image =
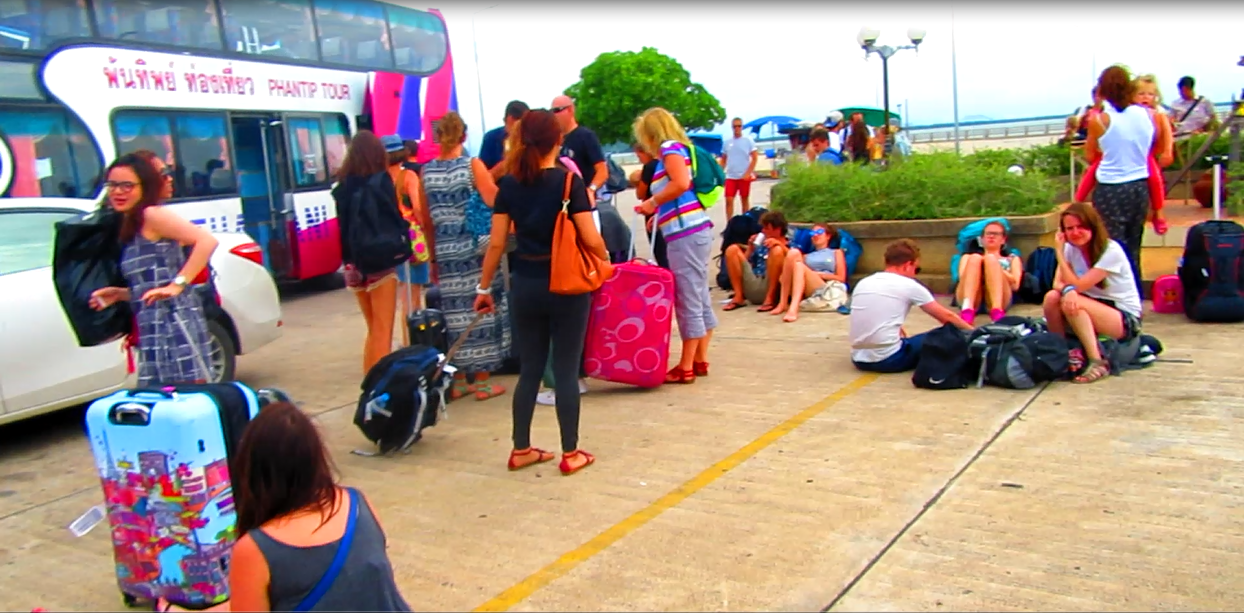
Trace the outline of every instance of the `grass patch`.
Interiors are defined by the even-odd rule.
[[[839,166],[821,164],[809,165],[796,157],[786,165],[786,180],[773,188],[771,208],[781,211],[792,221],[852,222],[857,221],[941,219],[964,217],[1020,216],[1044,214],[1053,210],[1056,187],[1043,173],[1030,171],[1019,177],[1006,171],[1006,165],[961,157],[952,152],[936,152],[895,159],[885,171],[849,163]]]

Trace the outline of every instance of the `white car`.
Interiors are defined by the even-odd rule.
[[[135,384],[135,376],[127,374],[127,358],[121,340],[95,347],[81,348],[61,306],[53,281],[52,268],[55,222],[80,215],[94,206],[92,202],[72,199],[44,198],[33,200],[0,200],[0,425],[86,402]],[[282,329],[280,301],[274,281],[262,264],[259,246],[246,234],[214,233],[220,244],[210,260],[216,274],[211,284],[193,287],[204,299],[211,340],[210,364],[213,381],[233,379],[236,355],[252,352],[280,337]]]

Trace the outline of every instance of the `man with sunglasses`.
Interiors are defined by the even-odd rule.
[[[941,324],[952,323],[961,330],[970,331],[974,328],[951,310],[937,302],[930,291],[915,278],[919,272],[920,249],[913,239],[901,239],[888,244],[884,253],[885,269],[862,279],[857,283],[851,299],[850,324],[851,354],[852,362],[858,370],[881,373],[897,373],[913,370],[917,365],[924,337],[924,333],[909,337],[903,327],[910,308],[915,305]]]
[[[569,96],[561,95],[554,98],[550,109],[555,115],[563,134],[563,143],[560,155],[571,158],[580,170],[584,182],[587,186],[590,202],[595,206],[597,191],[608,176],[607,162],[601,144],[596,134],[590,129],[578,124],[575,114],[575,103]]]
[[[743,120],[736,116],[732,121],[733,136],[724,143],[722,156],[725,173],[725,191],[726,219],[734,217],[734,202],[736,193],[740,198],[742,214],[750,210],[750,186],[755,177],[754,170],[758,160],[758,154],[754,141],[743,133]]]

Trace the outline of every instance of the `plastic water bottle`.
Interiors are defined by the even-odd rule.
[[[365,421],[369,421],[374,414],[380,414],[386,417],[391,417],[392,413],[387,410],[387,402],[389,398],[389,394],[385,393],[370,400],[366,406],[366,412]]]

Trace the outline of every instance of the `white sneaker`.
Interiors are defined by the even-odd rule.
[[[555,405],[555,391],[551,389],[544,389],[538,393],[536,400],[537,404],[549,406]],[[579,379],[579,391],[581,395],[588,392],[587,384],[585,379]]]

